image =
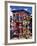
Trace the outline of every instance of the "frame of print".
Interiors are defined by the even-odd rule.
[[[5,1],[5,45],[9,45],[18,44],[25,44],[36,43],[36,3],[33,3],[29,2],[31,3],[27,2],[17,2],[9,1]]]

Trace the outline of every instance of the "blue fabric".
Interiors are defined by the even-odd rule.
[[[30,13],[32,14],[32,7],[26,6],[28,7],[24,6],[10,6],[11,10],[12,11],[17,11],[21,10],[26,11]],[[13,10],[13,9],[14,9],[15,10]],[[26,10],[26,9],[27,9],[28,10]]]

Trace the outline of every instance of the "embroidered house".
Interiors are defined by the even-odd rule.
[[[32,16],[30,11],[27,11],[27,7],[23,8],[25,7],[21,7],[17,6],[19,7],[16,6],[16,8],[11,6],[12,17],[11,15],[10,18],[10,39],[15,38],[19,39],[22,38],[29,39],[27,38],[32,38]],[[31,9],[30,8],[30,10],[31,10]]]

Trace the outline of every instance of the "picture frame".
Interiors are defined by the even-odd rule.
[[[14,1],[5,1],[5,45],[15,45],[15,44],[32,44],[32,43],[36,43],[36,3],[31,3],[31,2],[14,2]],[[18,22],[18,25],[17,26],[15,24],[17,24],[17,23],[14,22]],[[19,24],[20,22],[23,22],[22,24]],[[16,31],[17,28],[18,32]],[[19,26],[19,25],[22,25],[22,26]],[[27,30],[26,32],[24,30]],[[28,22],[30,23],[28,24]],[[22,16],[22,17],[19,17]],[[29,18],[26,18],[29,17]],[[20,31],[20,34],[19,31]],[[17,13],[19,13],[17,14]],[[13,16],[11,17],[11,16]],[[26,16],[24,17],[24,16]],[[25,23],[25,22],[27,22]],[[14,34],[13,33],[14,32]],[[27,32],[29,32],[27,33]],[[19,14],[19,15],[18,14]],[[17,15],[18,15],[18,16]],[[15,17],[14,17],[15,16]],[[24,18],[24,19],[23,19]],[[30,19],[29,18],[30,18]],[[28,21],[27,20],[28,20]],[[26,23],[27,23],[27,24]],[[29,25],[30,24],[30,25]],[[13,26],[13,27],[12,27]],[[19,28],[18,27],[19,27]],[[15,30],[15,31],[14,31]],[[21,31],[20,30],[21,30]],[[22,31],[23,31],[23,32]],[[25,33],[24,32],[25,32]],[[24,35],[25,34],[25,35]]]

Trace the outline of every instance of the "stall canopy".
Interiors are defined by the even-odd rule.
[[[13,13],[18,12],[22,11],[21,12],[23,11],[27,13],[28,14],[32,14],[32,7],[27,7],[29,6],[25,7],[27,6],[10,6],[11,10],[11,12],[15,12]]]

